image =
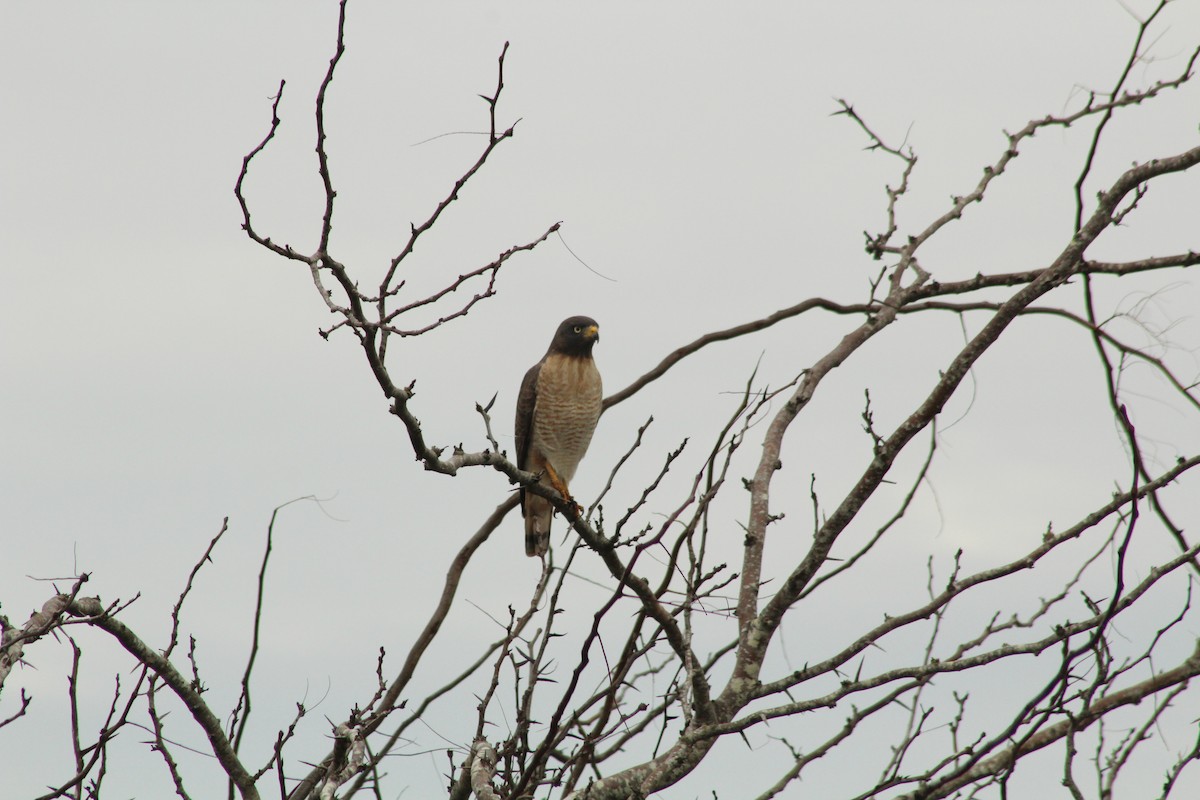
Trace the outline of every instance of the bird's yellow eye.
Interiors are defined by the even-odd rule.
[[[577,334],[582,332],[582,327],[580,326],[574,326],[574,332]]]

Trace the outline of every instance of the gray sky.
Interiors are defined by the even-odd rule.
[[[52,594],[45,580],[90,571],[89,592],[107,601],[142,594],[123,618],[158,647],[165,642],[170,604],[224,516],[232,526],[184,615],[215,698],[232,693],[244,656],[254,578],[271,509],[303,494],[325,499],[283,511],[272,566],[257,736],[269,742],[297,699],[324,697],[295,753],[319,758],[326,726],[367,694],[379,645],[399,659],[425,618],[450,556],[508,490],[502,477],[482,469],[452,480],[422,472],[350,336],[317,337],[330,320],[305,273],[246,239],[232,190],[243,154],[264,136],[279,79],[287,79],[279,138],[257,165],[246,187],[259,231],[308,251],[316,244],[321,200],[313,155],[312,100],[333,48],[334,3],[5,4],[0,13],[0,239],[4,244],[0,323],[0,603],[15,623]],[[1119,2],[692,5],[392,4],[355,0],[349,10],[348,48],[328,101],[329,152],[339,193],[334,251],[369,283],[482,147],[481,131],[502,43],[510,41],[500,118],[518,130],[419,248],[406,277],[415,296],[562,221],[562,234],[504,268],[497,296],[464,319],[394,353],[393,375],[418,382],[414,407],[434,443],[485,446],[474,404],[497,393],[497,435],[511,446],[511,407],[522,372],[540,356],[561,317],[587,312],[603,327],[597,358],[610,391],[623,387],[684,341],[813,296],[861,302],[878,267],[862,250],[862,232],[882,227],[885,185],[899,173],[835,107],[845,97],[889,143],[909,142],[921,157],[900,223],[920,225],[973,185],[1004,148],[1003,130],[1078,106],[1080,93],[1108,86],[1119,73],[1136,26]],[[1100,380],[1083,347],[1056,348],[1062,325],[1036,321],[1016,330],[947,409],[942,470],[915,516],[911,563],[963,547],[975,568],[1019,551],[1007,546],[1081,514],[1123,476],[1120,445],[1103,402],[1064,409],[1058,402]],[[849,329],[847,320],[807,317],[752,339],[717,347],[605,417],[575,486],[587,498],[648,416],[658,418],[643,461],[619,488],[628,493],[685,436],[698,433],[698,457],[761,356],[760,377],[773,387],[788,381]],[[806,535],[808,475],[832,498],[861,467],[868,444],[859,429],[863,386],[870,386],[880,422],[895,425],[963,338],[957,320],[913,320],[828,385],[789,437],[780,502]],[[1070,237],[1072,183],[1085,130],[1040,134],[984,203],[926,252],[924,266],[942,280],[1040,265]],[[30,791],[69,772],[61,694],[70,649],[43,641],[0,704],[7,717],[22,686],[36,696],[31,718],[0,732],[6,783]],[[1198,96],[1195,86],[1116,120],[1092,192],[1132,162],[1194,145]],[[1200,190],[1192,177],[1169,180],[1093,258],[1131,258],[1192,248]],[[537,573],[510,518],[461,598],[493,613],[523,601]],[[1200,3],[1174,3],[1149,61],[1134,68],[1134,86],[1176,75],[1200,36]],[[441,787],[445,747],[471,736],[474,702],[468,697],[412,748],[439,753],[395,762],[422,796]],[[1197,341],[1195,285],[1160,293],[1143,310],[1183,343]],[[481,611],[464,602],[430,664],[451,663],[497,631]],[[1161,464],[1200,445],[1197,422],[1167,411],[1137,421],[1161,436]],[[102,694],[129,664],[97,636],[83,633],[93,688]],[[110,778],[148,798],[170,790],[157,763],[135,778]],[[1126,310],[1145,297],[1132,281],[1105,299]],[[878,619],[878,607],[841,607],[846,621]],[[723,509],[734,548],[740,505]],[[993,473],[973,473],[979,452],[992,454]],[[433,669],[414,691],[439,685]],[[809,659],[793,637],[788,657]],[[126,753],[145,750],[127,733]]]

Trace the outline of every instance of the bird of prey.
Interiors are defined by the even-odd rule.
[[[599,339],[598,324],[587,316],[573,316],[559,325],[544,357],[525,373],[516,404],[515,434],[518,468],[541,474],[540,483],[554,488],[579,512],[567,488],[590,442],[602,409],[602,381],[592,356],[592,348]],[[550,501],[521,489],[521,506],[524,519],[527,556],[543,556],[549,548],[550,523],[554,508]]]

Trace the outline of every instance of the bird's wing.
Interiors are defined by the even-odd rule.
[[[537,382],[542,363],[540,361],[527,371],[522,381],[516,403],[515,431],[516,457],[517,466],[521,469],[527,469],[529,454],[533,433],[533,417],[537,399]]]

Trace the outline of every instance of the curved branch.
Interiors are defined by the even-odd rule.
[[[389,709],[394,708],[407,687],[427,649],[433,642],[450,610],[464,571],[475,553],[498,527],[508,513],[517,506],[518,497],[514,494],[498,505],[472,537],[465,543],[453,560],[447,573],[441,596],[424,628],[412,646],[399,673],[381,699],[379,708]],[[288,796],[294,800],[302,800],[309,797],[325,773],[324,768],[319,765],[308,773],[297,785]],[[362,736],[367,736],[379,727],[387,716],[383,714],[366,722],[363,727]],[[330,755],[321,764],[328,762]]]
[[[241,762],[222,728],[220,721],[190,682],[169,661],[147,645],[131,630],[120,621],[108,613],[97,598],[79,598],[70,604],[70,613],[83,619],[87,624],[108,632],[139,662],[155,673],[183,703],[208,738],[214,754],[224,770],[245,800],[258,800],[259,795],[253,778]]]
[[[1177,666],[1127,688],[1110,693],[1094,701],[1068,719],[1047,726],[1033,735],[989,758],[978,762],[969,770],[946,779],[931,781],[917,791],[900,796],[896,800],[932,800],[948,796],[965,786],[999,774],[1010,769],[1014,763],[1022,757],[1062,739],[1066,736],[1086,729],[1116,708],[1137,703],[1161,691],[1186,683],[1200,674],[1200,642],[1190,656]]]
[[[972,366],[1018,315],[1036,299],[1062,283],[1081,267],[1083,251],[1111,224],[1111,216],[1122,199],[1141,184],[1161,175],[1184,171],[1200,163],[1200,146],[1174,156],[1151,161],[1126,170],[1100,198],[1098,208],[1083,228],[1044,272],[1002,304],[994,315],[950,363],[930,394],[880,447],[874,459],[855,486],[818,532],[809,554],[791,574],[757,620],[750,620],[754,629],[746,636],[746,651],[738,657],[748,662],[745,668],[761,662],[767,642],[788,607],[794,602],[825,559],[834,541],[883,480],[894,461],[906,444],[937,415]],[[805,381],[772,423],[752,491],[751,534],[760,538],[765,534],[767,501],[770,479],[775,470],[783,434],[813,390],[807,375]],[[830,355],[841,363],[843,344]],[[871,331],[863,331],[864,341]]]

